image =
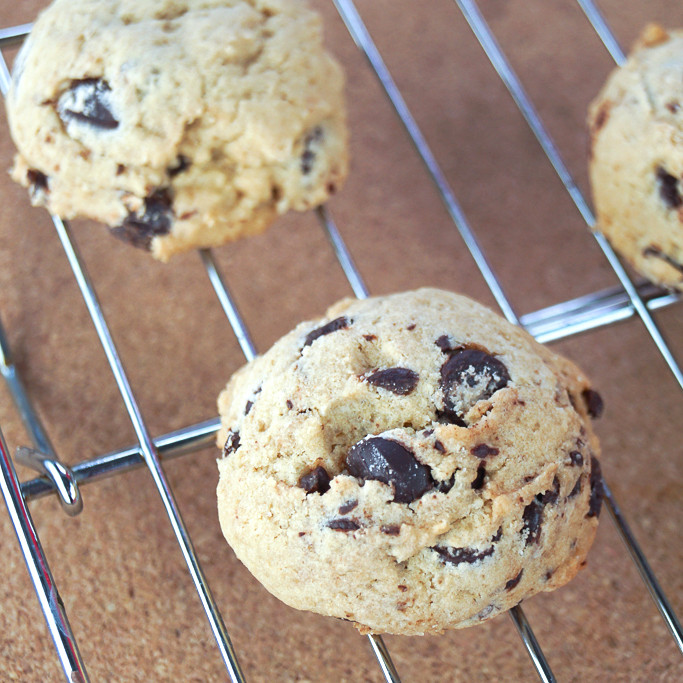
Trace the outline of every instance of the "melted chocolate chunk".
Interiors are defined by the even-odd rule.
[[[509,591],[516,587],[519,583],[522,577],[523,573],[523,569],[521,569],[517,576],[510,580],[506,582],[505,586],[505,590]]]
[[[472,448],[470,452],[475,456],[483,459],[490,455],[499,455],[499,449],[494,447],[489,446],[484,443],[476,445]]]
[[[149,249],[153,238],[157,236],[169,234],[173,216],[171,192],[166,188],[157,190],[144,200],[144,211],[142,215],[131,213],[122,225],[111,229],[112,235],[137,247]]]
[[[570,499],[576,496],[580,492],[582,484],[582,479],[583,479],[582,475],[579,475],[572,489],[568,495],[566,499]]]
[[[315,329],[308,333],[303,346],[305,347],[310,345],[320,337],[348,327],[352,323],[346,317],[342,316],[331,321],[320,327]]]
[[[301,172],[305,175],[311,172],[316,156],[314,149],[322,141],[324,134],[322,127],[316,126],[306,137],[304,141],[304,150],[301,157]]]
[[[381,532],[387,535],[395,536],[400,534],[400,525],[390,524],[386,525],[381,525],[380,529]]]
[[[682,264],[669,255],[664,253],[662,250],[652,245],[650,245],[643,250],[643,255],[646,257],[655,257],[663,260],[671,266],[679,271],[683,273],[683,264]]]
[[[570,463],[571,466],[582,466],[584,461],[582,454],[578,451],[573,451],[569,453]]]
[[[596,457],[592,455],[591,460],[590,484],[591,490],[589,502],[589,510],[585,517],[598,517],[600,513],[602,504],[602,500],[604,496],[604,491],[600,463]]]
[[[441,368],[441,374],[440,385],[443,393],[444,407],[444,413],[451,419],[455,418],[462,420],[466,411],[479,401],[488,399],[497,391],[507,386],[510,379],[506,366],[500,361],[491,355],[478,349],[470,348],[465,348],[453,351]]]
[[[527,546],[533,543],[539,543],[544,504],[538,500],[539,496],[537,496],[530,504],[525,507],[523,514],[523,522],[522,533],[527,532],[526,541]]]
[[[354,531],[360,528],[360,524],[353,520],[344,518],[330,520],[327,524],[328,527],[334,530],[346,532]]]
[[[669,209],[678,209],[683,203],[683,199],[679,191],[678,183],[678,179],[674,176],[670,174],[662,167],[658,166],[656,170],[656,176],[659,186],[659,190],[660,196]]]
[[[358,500],[355,499],[348,501],[343,504],[339,507],[339,514],[346,514],[358,506]]]
[[[484,484],[486,475],[486,471],[484,463],[480,463],[477,469],[477,473],[476,478],[472,481],[471,486],[473,489],[478,490],[482,488]]]
[[[553,488],[548,490],[542,494],[540,500],[544,505],[556,503],[559,497],[560,489],[560,484],[559,480],[556,475],[553,480]]]
[[[226,457],[231,454],[235,452],[240,446],[240,439],[239,432],[234,431],[230,430],[227,435],[227,438],[223,450],[223,457]]]
[[[27,180],[31,187],[31,193],[44,192],[48,191],[48,177],[40,171],[35,169],[28,169],[26,176]]]
[[[456,565],[464,562],[471,564],[481,560],[493,554],[494,550],[494,546],[481,550],[465,547],[461,548],[446,546],[434,546],[430,548],[438,553],[444,562],[451,563]]]
[[[448,479],[436,482],[435,487],[436,490],[442,493],[447,493],[451,490],[454,485],[455,481],[455,471]]]
[[[592,389],[584,389],[582,395],[589,416],[595,419],[599,418],[602,414],[604,409],[604,403],[599,393]]]
[[[298,482],[299,487],[303,488],[306,492],[308,494],[316,492],[322,494],[328,491],[330,487],[330,477],[326,470],[321,466],[317,466],[310,472],[301,476]]]
[[[415,388],[419,380],[419,374],[407,368],[397,367],[393,367],[382,370],[378,370],[364,378],[366,382],[387,390],[395,394],[403,396],[410,394]]]
[[[190,159],[185,156],[181,154],[177,158],[175,164],[167,170],[169,177],[174,177],[188,169],[191,165]]]
[[[74,121],[87,124],[95,128],[110,130],[117,128],[119,124],[111,110],[111,88],[105,80],[97,78],[89,78],[72,81],[70,87],[60,96],[57,108],[59,116],[65,124]]]
[[[368,479],[381,481],[394,487],[394,502],[409,503],[419,498],[427,491],[435,487],[430,472],[430,468],[418,462],[413,453],[398,442],[380,437],[372,437],[360,441],[350,448],[347,458],[347,465],[350,474],[364,480]]]

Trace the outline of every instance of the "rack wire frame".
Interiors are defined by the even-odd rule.
[[[15,459],[36,469],[42,476],[20,483],[4,438],[0,431],[0,487],[66,680],[76,683],[90,680],[27,506],[29,501],[55,492],[67,514],[78,514],[82,509],[79,486],[146,465],[155,482],[203,606],[231,682],[245,680],[223,620],[206,581],[160,462],[185,455],[211,444],[220,421],[215,417],[154,439],[148,432],[100,307],[93,284],[65,221],[52,217],[53,222],[102,344],[139,441],[136,445],[67,467],[60,462],[16,369],[4,330],[0,323],[0,369],[33,444],[33,448],[19,448]],[[604,237],[593,233],[621,285],[518,316],[514,310],[416,122],[401,95],[352,0],[332,0],[355,43],[367,59],[433,181],[450,216],[506,319],[527,329],[540,342],[554,341],[638,316],[679,384],[683,388],[683,373],[650,312],[678,303],[682,295],[663,290],[646,282],[634,283]],[[474,0],[454,0],[524,117],[588,227],[594,228],[594,216],[566,167],[561,156]],[[679,650],[683,652],[683,630],[607,483],[603,481],[607,510]],[[255,357],[258,352],[210,249],[198,252],[211,283],[247,361]],[[355,296],[363,299],[370,294],[327,207],[319,207],[315,212]],[[555,681],[555,677],[522,610],[518,605],[509,613],[541,681]],[[576,0],[617,65],[626,59],[604,18],[591,0]],[[0,29],[0,91],[6,96],[11,78],[1,49],[21,42],[30,31],[30,24]],[[401,680],[381,637],[369,635],[369,641],[385,679],[392,682]]]

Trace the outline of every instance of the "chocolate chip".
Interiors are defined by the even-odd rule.
[[[523,568],[517,575],[517,576],[510,580],[506,582],[505,586],[505,590],[509,591],[516,587],[519,583],[522,577],[523,573]]]
[[[170,230],[173,216],[172,205],[172,196],[170,190],[165,188],[157,190],[144,200],[144,214],[131,213],[122,225],[112,228],[111,231],[114,236],[137,247],[149,249],[153,238],[157,236],[168,234]]]
[[[604,488],[602,479],[600,463],[596,457],[592,455],[591,462],[590,483],[591,491],[589,501],[589,510],[585,517],[598,517],[600,513],[602,504],[602,500],[604,496]]]
[[[358,500],[354,499],[342,504],[339,508],[339,514],[346,514],[358,506]]]
[[[569,453],[570,463],[571,466],[583,466],[583,462],[584,462],[582,454],[578,451],[573,451]]]
[[[560,491],[560,484],[559,480],[556,475],[553,480],[553,488],[548,490],[542,494],[540,494],[540,501],[543,505],[552,504],[556,503],[558,499]]]
[[[527,546],[533,543],[538,543],[540,537],[541,525],[544,506],[537,495],[534,500],[525,507],[523,514],[523,522],[522,533],[527,532],[526,541]]]
[[[441,441],[437,439],[434,443],[434,449],[441,453],[445,453],[445,447]]]
[[[454,350],[451,344],[450,337],[447,335],[441,335],[435,342],[436,346],[439,347],[442,351],[447,352]]]
[[[342,518],[330,520],[327,524],[328,527],[334,530],[346,532],[354,531],[360,528],[360,525],[356,522],[350,519]]]
[[[464,562],[471,564],[483,559],[493,554],[494,550],[493,546],[483,550],[464,547],[460,548],[448,546],[434,546],[430,548],[438,553],[445,563],[459,564]]]
[[[167,171],[170,178],[174,177],[188,169],[191,165],[191,162],[189,158],[181,154],[177,158],[173,166],[169,167]]]
[[[291,400],[287,399],[286,401],[286,405],[289,410],[293,409],[293,404]]]
[[[501,539],[503,530],[502,531],[502,526],[500,527],[499,527],[496,533],[491,539],[491,542],[494,543],[500,540]]]
[[[549,581],[552,577],[554,573],[554,570],[549,570],[545,573],[544,577],[545,581]]]
[[[406,585],[399,584],[397,587],[401,592],[406,592],[408,589]]]
[[[677,209],[683,204],[683,200],[678,188],[678,179],[674,176],[670,174],[662,167],[658,166],[656,169],[656,176],[659,186],[659,193],[666,206],[672,209]]]
[[[301,157],[301,172],[305,175],[311,172],[316,157],[316,153],[313,148],[317,146],[323,139],[324,135],[322,127],[316,126],[306,137],[304,141],[304,150]]]
[[[592,389],[584,389],[582,395],[589,416],[595,419],[600,417],[602,415],[604,408],[604,403],[599,393]]]
[[[380,530],[383,534],[395,536],[400,534],[400,525],[390,524],[386,525],[381,525]]]
[[[666,107],[670,112],[675,114],[679,111],[680,107],[680,103],[676,101],[671,101],[665,104]]]
[[[612,106],[612,102],[610,101],[603,102],[598,111],[593,124],[593,129],[592,127],[594,133],[598,132],[604,125],[607,121],[609,117],[610,110]]]
[[[455,481],[455,471],[451,476],[451,477],[445,480],[437,481],[435,485],[436,490],[442,493],[447,493],[451,490],[454,485]]]
[[[352,323],[346,317],[342,316],[331,321],[320,327],[315,329],[308,333],[303,346],[305,347],[310,345],[320,337],[348,327]]]
[[[477,469],[477,473],[476,478],[472,481],[471,486],[472,489],[478,490],[482,488],[484,484],[486,473],[485,465],[482,463],[480,463]]]
[[[223,457],[226,457],[237,450],[241,446],[239,432],[229,430],[227,436],[225,444],[223,450]]]
[[[416,323],[410,323],[406,328],[407,331],[413,331],[416,327]]]
[[[583,479],[582,475],[579,475],[572,489],[568,495],[566,499],[570,499],[576,496],[580,492],[582,484],[582,479]]]
[[[248,415],[248,414],[253,406],[253,401],[249,400],[246,403],[244,413],[245,416]]]
[[[424,431],[423,429],[422,435],[426,437],[431,435],[434,433],[434,429],[425,429]]]
[[[402,396],[410,394],[415,388],[419,380],[419,374],[407,368],[397,367],[393,367],[382,370],[378,370],[364,378],[366,382],[387,390],[395,394]]]
[[[489,399],[494,393],[508,385],[510,377],[506,367],[502,362],[486,352],[472,348],[464,348],[452,352],[441,368],[441,375],[440,384],[443,394],[445,415],[451,419],[462,419],[467,411],[479,401]]]
[[[34,194],[38,192],[44,192],[48,190],[48,177],[40,171],[35,169],[29,169],[26,174],[27,180],[31,187],[31,193]]]
[[[328,491],[330,487],[330,477],[327,471],[321,466],[317,466],[308,473],[301,476],[298,482],[299,487],[303,488],[306,492],[308,494],[316,492],[322,494]]]
[[[469,451],[478,458],[484,458],[490,455],[499,455],[499,449],[494,447],[489,446],[484,443],[475,446]]]
[[[377,339],[376,335],[372,334],[364,334],[363,336],[366,341],[371,342],[376,340]]]
[[[118,127],[119,123],[114,116],[111,110],[111,88],[105,80],[98,78],[89,78],[72,81],[70,87],[60,96],[57,107],[58,114],[65,124],[75,121],[105,130],[112,130]]]
[[[402,503],[411,502],[421,497],[425,492],[435,486],[428,467],[418,462],[413,453],[398,442],[380,437],[371,437],[360,441],[350,448],[347,458],[347,464],[350,475],[366,480],[368,479],[381,481],[394,487],[394,501]]]
[[[664,261],[674,268],[683,273],[683,265],[672,257],[653,245],[650,245],[643,250],[643,255],[646,257],[655,257]]]

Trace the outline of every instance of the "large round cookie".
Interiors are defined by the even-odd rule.
[[[342,69],[323,49],[320,17],[301,0],[56,0],[38,19],[16,62],[7,105],[11,131],[19,151],[11,175],[29,188],[34,202],[63,217],[88,216],[112,226],[115,235],[150,250],[160,260],[193,247],[213,246],[263,229],[287,209],[304,210],[321,203],[343,183],[347,170],[347,142]]]
[[[597,441],[589,420],[601,412],[601,399],[578,369],[484,307],[463,297],[432,288],[379,298],[342,301],[330,309],[324,319],[301,324],[262,355],[236,373],[218,400],[223,426],[219,439],[224,455],[219,461],[218,508],[223,533],[239,558],[269,591],[290,605],[350,620],[362,631],[419,634],[472,625],[495,615],[539,591],[553,589],[569,581],[583,565],[596,530],[602,490]]]
[[[637,270],[654,282],[672,288],[683,289],[683,110],[683,31],[668,31],[651,24],[644,31],[625,65],[613,72],[588,111],[591,140],[590,175],[597,217],[597,227]]]

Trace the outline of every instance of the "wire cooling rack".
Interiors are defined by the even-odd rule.
[[[6,335],[0,325],[0,368],[33,445],[17,449],[16,459],[40,472],[40,477],[19,483],[5,440],[0,435],[1,488],[25,561],[66,679],[73,682],[90,680],[29,510],[28,501],[47,495],[57,495],[66,514],[75,515],[83,509],[80,490],[84,484],[146,466],[151,474],[202,605],[230,681],[245,681],[239,659],[202,569],[162,465],[163,460],[188,454],[212,443],[219,419],[212,419],[154,438],[144,421],[106,321],[93,284],[67,222],[53,216],[53,222],[109,364],[139,442],[135,445],[68,467],[59,460],[13,362]],[[541,342],[555,341],[630,318],[638,318],[682,389],[683,377],[678,363],[653,318],[652,312],[679,303],[680,296],[644,282],[634,283],[602,235],[594,234],[597,243],[621,284],[523,315],[516,313],[453,192],[357,10],[350,0],[333,1],[354,42],[364,55],[409,136],[448,213],[504,315],[511,322],[523,326]],[[595,218],[531,101],[475,2],[455,0],[479,43],[508,90],[587,226],[592,229]],[[683,652],[683,631],[646,558],[635,539],[606,481],[605,507],[678,649]],[[247,361],[258,353],[211,250],[201,250],[200,257],[210,281]],[[368,289],[327,207],[320,207],[315,212],[355,296],[368,297]],[[520,605],[508,612],[539,678],[545,682],[556,678]],[[576,0],[616,63],[621,64],[625,58],[607,23],[590,0]],[[381,636],[369,636],[369,642],[386,681],[399,681],[399,673]],[[29,24],[0,29],[0,49],[19,43],[31,29]],[[10,82],[5,57],[0,57],[0,88],[5,95]]]

